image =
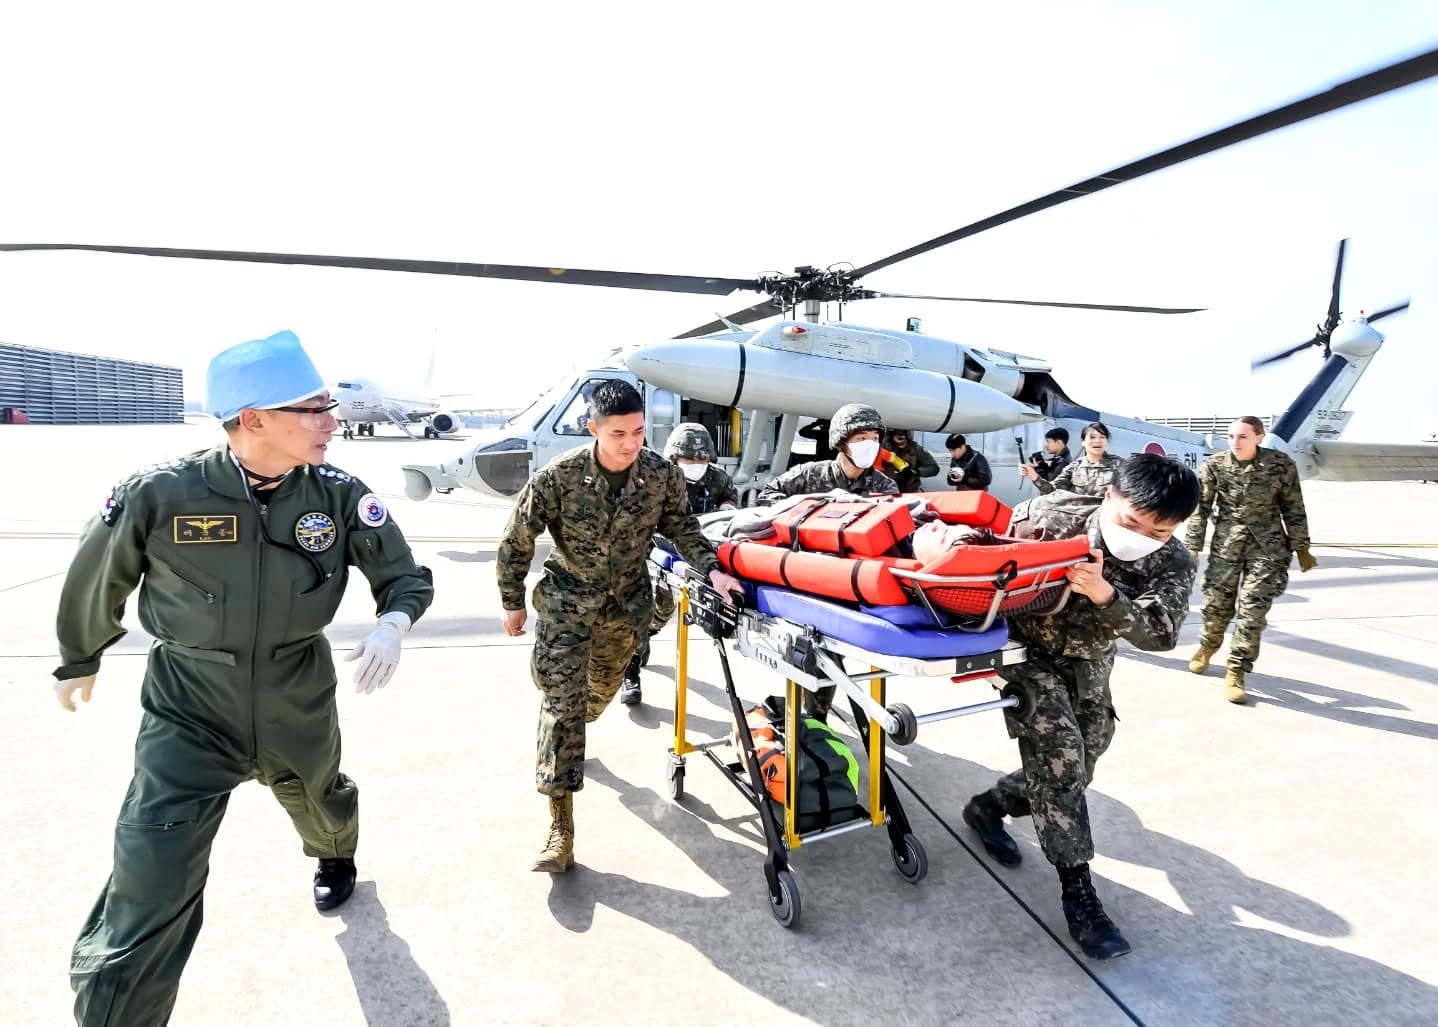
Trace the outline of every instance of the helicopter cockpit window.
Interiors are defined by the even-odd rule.
[[[571,436],[588,434],[588,410],[590,398],[597,387],[610,379],[604,378],[597,378],[587,381],[556,420],[554,427],[555,434]]]

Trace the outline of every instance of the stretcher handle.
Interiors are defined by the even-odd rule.
[[[708,582],[707,578],[692,568],[687,568],[685,576],[687,580],[685,587],[689,596],[689,611],[695,623],[712,638],[718,640],[730,637],[736,632],[740,610],[747,604],[742,594],[735,602],[731,602]]]

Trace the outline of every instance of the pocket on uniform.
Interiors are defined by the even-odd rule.
[[[296,592],[291,595],[290,610],[286,634],[297,640],[313,637],[331,624],[342,600],[347,582],[347,575],[342,568],[340,572],[331,574],[322,585],[309,591]],[[313,572],[303,583],[307,587],[312,583]]]
[[[196,569],[166,556],[158,556],[152,549],[138,604],[143,625],[159,638],[193,648],[208,649],[219,648],[223,639],[225,595],[224,584]]]
[[[283,809],[292,817],[304,817],[308,811],[308,803],[302,782],[296,777],[272,782],[270,786],[277,800]]]
[[[156,830],[170,830],[197,821],[199,812],[199,802],[192,799],[176,799],[166,796],[156,797],[146,796],[133,779],[123,802],[118,821],[118,825],[129,828]]]

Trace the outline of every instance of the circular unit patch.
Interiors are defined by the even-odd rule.
[[[316,553],[323,552],[332,547],[336,540],[336,528],[332,518],[321,512],[311,512],[305,514],[297,521],[294,534],[297,542],[305,550]]]
[[[387,508],[379,497],[372,493],[368,493],[360,498],[357,507],[358,517],[361,523],[369,527],[376,528],[385,524],[387,520]]]

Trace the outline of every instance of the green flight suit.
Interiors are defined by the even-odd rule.
[[[270,538],[293,551],[261,541],[261,515],[247,498],[239,467],[223,445],[140,471],[114,489],[103,511],[87,524],[64,585],[57,619],[62,681],[98,672],[102,653],[126,632],[121,623],[127,600],[137,587],[139,620],[156,641],[150,651],[140,698],[144,713],[136,744],[134,773],[117,821],[112,872],[73,949],[71,973],[78,1024],[147,1027],[168,1022],[181,975],[201,926],[209,853],[232,789],[251,778],[268,785],[292,820],[310,857],[353,857],[358,833],[356,785],[339,770],[340,734],[335,703],[336,671],[324,631],[345,593],[351,563],[368,578],[379,614],[400,611],[417,621],[433,599],[430,572],[416,565],[400,529],[362,482],[328,465],[298,468],[269,493],[262,516]]]

